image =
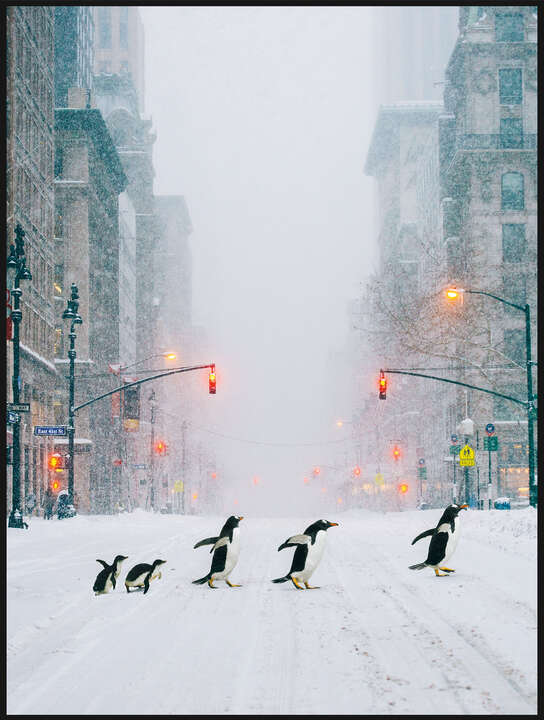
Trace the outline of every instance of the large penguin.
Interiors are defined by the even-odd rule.
[[[233,584],[229,581],[228,577],[236,565],[238,560],[239,552],[239,523],[243,518],[243,516],[233,516],[228,518],[223,527],[219,536],[207,538],[195,544],[194,548],[209,544],[213,545],[210,551],[213,555],[210,572],[205,576],[197,580],[193,581],[193,584],[203,584],[207,582],[210,588],[216,589],[213,584],[214,580],[224,580],[231,587],[240,587],[240,585]]]
[[[431,536],[427,558],[425,562],[409,566],[409,569],[418,570],[428,567],[433,568],[436,576],[446,576],[446,573],[454,572],[454,570],[445,566],[446,563],[453,553],[457,545],[459,534],[460,523],[458,517],[460,510],[465,509],[469,506],[465,504],[461,505],[453,504],[446,508],[436,527],[425,531],[418,535],[411,543],[413,545],[419,540],[427,536]],[[439,570],[445,571],[441,574]]]
[[[140,563],[134,566],[128,573],[125,579],[125,585],[127,592],[130,592],[129,588],[142,589],[145,595],[149,589],[149,584],[153,579],[162,577],[160,570],[155,573],[156,568],[161,565],[166,563],[166,560],[156,559],[152,564]]]
[[[307,527],[303,534],[292,536],[279,546],[278,551],[288,547],[296,547],[289,572],[283,577],[273,579],[272,583],[281,583],[291,580],[297,589],[304,589],[298,582],[304,582],[306,589],[316,589],[318,586],[310,586],[307,582],[315,570],[321,559],[324,549],[326,537],[325,533],[331,526],[338,526],[338,523],[321,519]]]
[[[116,585],[116,580],[120,572],[122,562],[129,556],[117,555],[110,566],[104,561],[98,558],[96,561],[103,565],[103,570],[100,571],[95,580],[93,588],[95,595],[102,594],[109,592],[112,588],[115,589]]]

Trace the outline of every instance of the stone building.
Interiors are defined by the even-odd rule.
[[[128,182],[100,110],[83,108],[59,108],[55,112],[56,175],[55,182],[56,220],[55,225],[55,288],[61,298],[69,297],[69,288],[73,282],[78,286],[80,300],[79,311],[84,323],[76,327],[76,406],[115,387],[117,383],[109,371],[109,366],[119,362],[120,330],[119,257],[119,196],[125,189]],[[76,414],[75,454],[76,458],[75,488],[81,512],[110,512],[119,492],[119,470],[112,462],[120,456],[120,434],[111,399],[107,398]],[[68,374],[67,357],[69,322],[61,318],[66,303],[58,303],[55,331],[55,354],[65,382]],[[60,414],[66,393],[66,386],[58,389]],[[56,448],[62,451],[67,441],[56,439]]]
[[[458,39],[447,67],[444,94],[445,113],[440,128],[441,190],[444,241],[448,251],[447,268],[450,281],[464,288],[488,292],[521,306],[530,305],[532,316],[532,359],[536,361],[537,293],[537,116],[537,9],[531,6],[460,7]],[[479,295],[464,295],[464,307],[456,309],[458,325],[470,326],[470,336],[457,343],[457,354],[469,357],[470,368],[459,374],[458,379],[527,400],[527,385],[524,313],[492,299]],[[469,390],[466,399],[466,409],[476,428],[475,444],[481,451],[485,425],[491,421],[495,426],[500,450],[494,456],[493,476],[498,479],[497,494],[518,497],[528,496],[527,416],[524,408],[509,401]],[[478,467],[487,474],[487,451],[478,456]]]
[[[76,88],[90,92],[92,88],[92,80],[94,53],[94,24],[92,6],[56,6],[55,11],[55,108],[70,107],[69,96],[69,90]],[[90,93],[88,99],[90,105]]]
[[[33,436],[33,426],[53,424],[53,399],[57,374],[54,363],[53,342],[54,314],[53,281],[54,256],[53,231],[54,43],[54,8],[47,6],[23,6],[6,7],[7,29],[6,79],[7,103],[6,111],[7,171],[6,193],[7,207],[6,244],[8,249],[14,238],[14,228],[19,223],[25,232],[26,263],[32,274],[32,281],[22,280],[20,340],[20,402],[30,402],[30,413],[21,413],[20,437],[21,455],[21,496],[23,501],[32,493],[36,499],[38,507],[48,482],[47,457],[52,448],[51,440]],[[11,389],[12,349],[8,341],[7,354],[7,387]],[[8,467],[8,507],[11,506],[11,472]],[[12,444],[12,435],[8,427],[7,446]]]

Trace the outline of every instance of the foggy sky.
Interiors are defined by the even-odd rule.
[[[194,227],[190,240],[193,256],[193,322],[205,326],[212,355],[198,360],[216,362],[218,377],[217,397],[203,396],[202,403],[213,403],[213,430],[236,437],[269,443],[303,443],[340,438],[336,418],[351,412],[348,394],[350,383],[343,366],[331,362],[331,354],[344,349],[349,327],[348,304],[377,259],[373,222],[373,182],[362,171],[378,107],[374,103],[371,8],[225,7],[146,7],[141,8],[146,44],[146,115],[151,116],[157,136],[154,151],[156,194],[184,194]],[[240,508],[256,510],[260,504],[285,503],[276,488],[289,488],[294,502],[304,497],[303,477],[314,464],[332,463],[345,452],[342,445],[282,447],[244,443],[204,434],[204,440],[229,469],[230,482],[239,485]],[[254,475],[261,477],[260,500],[250,482]]]

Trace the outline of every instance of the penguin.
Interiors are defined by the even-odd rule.
[[[427,536],[431,536],[427,558],[425,562],[409,566],[409,569],[415,570],[419,570],[425,567],[433,567],[436,576],[445,576],[455,570],[444,566],[453,553],[456,547],[459,537],[459,528],[460,524],[458,516],[461,509],[467,509],[467,504],[460,505],[452,504],[446,508],[436,527],[425,531],[418,535],[411,543],[413,545],[419,540]],[[441,574],[439,570],[445,571]]]
[[[167,562],[165,560],[157,559],[151,564],[141,563],[134,566],[128,573],[125,579],[125,586],[127,593],[130,593],[130,588],[143,589],[145,595],[149,588],[149,584],[153,579],[162,577],[160,570],[155,572],[156,568]]]
[[[291,580],[297,589],[304,589],[298,582],[304,582],[306,589],[317,589],[318,586],[309,586],[308,581],[320,562],[324,549],[326,537],[325,532],[331,527],[340,525],[336,523],[321,519],[307,527],[303,534],[292,536],[278,547],[278,552],[287,547],[296,547],[289,572],[283,577],[273,579],[272,583],[281,583]]]
[[[117,555],[110,566],[104,561],[100,559],[95,560],[103,566],[103,570],[100,571],[95,580],[93,587],[95,595],[102,594],[109,592],[112,588],[115,589],[116,585],[116,580],[120,572],[121,564],[129,556]]]
[[[239,523],[244,517],[232,515],[228,518],[223,527],[219,536],[207,538],[195,544],[194,548],[209,544],[213,544],[210,552],[214,552],[210,572],[205,576],[192,582],[195,584],[203,584],[207,582],[210,588],[217,589],[213,584],[214,580],[224,580],[231,587],[240,587],[240,585],[234,584],[229,581],[228,577],[236,565],[238,560],[239,552]]]

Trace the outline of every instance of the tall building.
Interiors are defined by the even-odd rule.
[[[55,332],[55,362],[59,368],[60,380],[57,392],[59,412],[63,418],[62,403],[66,402],[68,367],[67,353],[70,322],[61,318],[73,282],[78,286],[80,301],[79,310],[83,323],[76,327],[76,406],[115,387],[117,382],[109,372],[110,365],[119,363],[120,338],[119,211],[119,196],[125,189],[128,182],[100,110],[83,108],[59,108],[55,112],[56,177],[55,182],[56,220],[55,225],[55,289],[60,301],[57,305]],[[114,462],[121,454],[119,416],[115,414],[116,402],[107,398],[76,414],[75,452],[78,456],[74,488],[78,510],[85,512],[110,512],[120,493],[120,470]],[[58,451],[66,450],[66,439],[56,439],[55,446]]]
[[[94,25],[92,7],[88,6],[58,6],[54,8],[55,18],[55,107],[70,107],[69,94],[70,89],[77,88],[90,92],[92,87],[94,41]]]
[[[398,6],[380,6],[373,8],[374,34],[374,55],[376,62],[373,71],[375,82],[375,97],[379,103],[388,104],[404,101],[418,101],[441,100],[444,84],[444,71],[450,54],[455,43],[457,32],[457,16],[458,8],[453,6]]]
[[[24,230],[26,263],[32,274],[32,281],[22,280],[20,340],[20,402],[30,402],[30,413],[21,413],[20,435],[21,457],[21,496],[23,501],[33,494],[39,506],[48,481],[47,455],[51,448],[51,441],[33,436],[33,426],[52,423],[54,389],[57,375],[54,363],[53,344],[54,313],[53,282],[54,254],[53,233],[54,43],[54,8],[49,6],[22,6],[7,6],[7,74],[7,214],[6,241],[8,250],[14,239],[14,228],[18,223]],[[12,361],[11,344],[7,343],[7,385],[11,389]],[[11,473],[8,473],[8,499],[11,495]],[[13,440],[8,429],[8,447]]]
[[[144,109],[144,33],[138,7],[134,6],[97,6],[93,8],[96,31],[95,46],[94,74],[129,75],[137,95],[137,109],[141,114]]]
[[[528,302],[532,315],[533,358],[536,362],[537,294],[537,8],[532,6],[460,7],[459,36],[447,67],[444,100],[446,114],[441,121],[441,190],[444,241],[448,251],[447,266],[449,280],[461,287],[488,292],[523,307]],[[461,381],[487,387],[522,400],[527,399],[525,314],[521,311],[484,296],[466,295],[457,323],[469,323],[470,331],[456,343],[456,355],[470,358],[470,368],[458,374]],[[496,427],[500,449],[493,459],[498,466],[498,493],[515,497],[528,495],[528,457],[527,414],[523,407],[504,399],[469,390],[466,399],[467,413],[474,422],[481,441],[486,423],[492,422]],[[487,452],[479,459],[487,465]]]

